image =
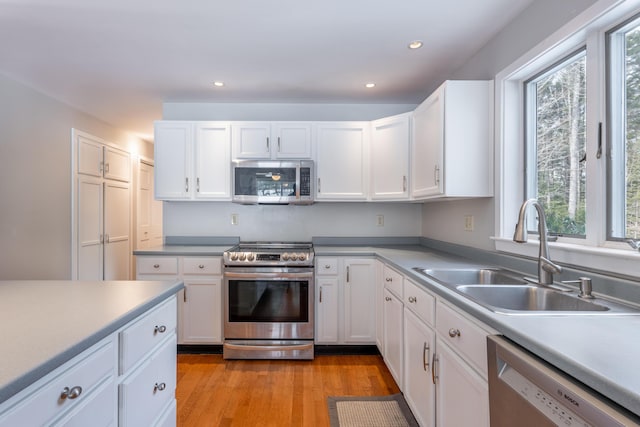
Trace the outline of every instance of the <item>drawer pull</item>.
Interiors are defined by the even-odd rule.
[[[167,330],[166,326],[162,325],[160,326],[155,326],[154,330],[154,334],[161,333],[167,332],[165,331]]]
[[[385,280],[387,281],[385,282],[392,282],[393,280],[393,278],[389,277],[388,276]]]
[[[331,265],[327,264],[323,267],[326,269],[330,269],[331,267]]]
[[[417,301],[417,297],[410,296],[409,298],[408,296],[408,302],[411,303],[416,303]]]
[[[154,388],[154,393],[156,393],[158,391],[164,391],[166,387],[166,385],[163,381],[163,383],[155,383]]]
[[[201,269],[204,269],[206,267],[202,264],[201,263],[198,267]]]
[[[390,297],[385,297],[385,301],[390,301],[393,299]]]
[[[461,333],[459,329],[457,329],[451,328],[448,333],[451,338],[460,337],[461,335]]]
[[[75,386],[70,389],[69,387],[65,387],[62,392],[60,396],[61,401],[62,400],[69,398],[67,399],[75,399],[81,395],[82,391],[82,387],[78,386]]]
[[[153,268],[157,269],[160,268],[160,265],[158,264],[155,264],[154,263]]]
[[[423,370],[428,373],[429,363],[429,359],[430,347],[427,342],[424,342],[423,351]]]

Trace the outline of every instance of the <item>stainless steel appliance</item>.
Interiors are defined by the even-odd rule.
[[[488,341],[488,363],[490,414],[491,427],[529,426],[533,427],[554,426],[639,426],[640,418],[609,401],[546,362],[501,336],[489,336]]]
[[[311,243],[288,242],[277,243],[255,242],[244,242],[224,253],[224,333],[223,358],[228,359],[314,359],[314,251]]]
[[[233,163],[232,185],[233,193],[232,201],[237,203],[248,204],[313,204],[313,185],[314,164],[311,160],[287,161],[276,161],[264,160],[262,161],[239,161]]]

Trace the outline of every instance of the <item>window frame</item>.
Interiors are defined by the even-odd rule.
[[[637,13],[640,9],[640,0],[599,0],[542,42],[496,75],[495,82],[495,131],[496,139],[495,162],[497,167],[495,195],[495,235],[493,239],[497,251],[520,256],[537,257],[538,241],[534,238],[523,244],[512,242],[513,228],[516,222],[519,208],[525,199],[524,89],[523,82],[542,70],[551,66],[583,46],[587,47],[587,111],[586,150],[588,159],[587,168],[586,196],[587,200],[586,238],[558,237],[558,241],[549,243],[553,260],[562,263],[623,276],[638,276],[637,263],[640,258],[640,253],[623,242],[607,240],[607,195],[606,156],[595,159],[598,148],[599,134],[608,135],[606,116],[606,84],[605,33]]]

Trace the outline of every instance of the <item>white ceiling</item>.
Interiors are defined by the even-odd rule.
[[[533,0],[195,0],[0,0],[0,72],[118,127],[150,137],[153,120],[162,119],[162,102],[369,103],[420,103],[435,86],[463,64]],[[424,40],[424,48],[415,51],[409,50],[406,44],[415,39]],[[213,88],[212,81],[223,80],[225,88]],[[365,89],[364,84],[371,81],[378,85],[373,89]]]

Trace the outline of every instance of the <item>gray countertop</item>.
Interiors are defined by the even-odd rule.
[[[134,250],[132,254],[137,255],[151,256],[155,255],[168,256],[172,255],[175,256],[222,256],[225,251],[233,246],[229,245],[163,245],[145,249]]]
[[[0,402],[4,401],[48,373],[117,330],[138,316],[182,289],[184,284],[179,281],[25,281],[0,281],[0,331],[2,351],[2,362],[0,366]]]
[[[440,297],[462,309],[513,341],[622,406],[640,416],[640,342],[637,338],[640,330],[640,316],[609,315],[605,316],[583,314],[577,315],[511,315],[495,313],[479,305],[413,270],[414,267],[428,268],[449,267],[456,264],[467,267],[473,265],[486,266],[486,263],[476,263],[471,259],[431,250],[419,245],[379,246],[334,246],[314,245],[315,256],[376,256]],[[175,246],[170,245],[149,250],[134,252],[139,255],[205,255],[220,256],[229,247],[201,246]]]

